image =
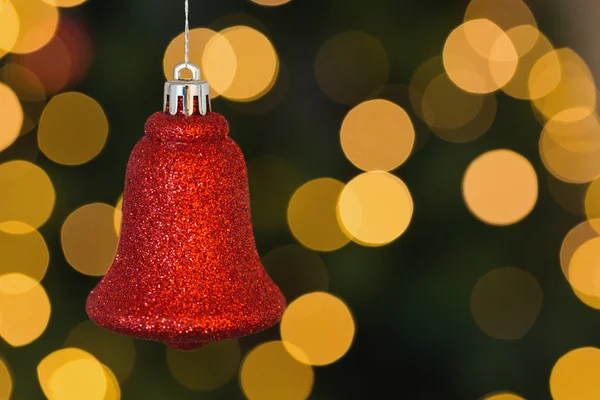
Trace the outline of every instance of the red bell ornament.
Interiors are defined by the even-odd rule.
[[[229,125],[223,116],[210,110],[209,85],[199,78],[199,69],[195,65],[182,63],[175,68],[175,80],[166,83],[163,112],[156,112],[145,123],[145,135],[134,147],[127,166],[124,193],[121,235],[116,255],[109,271],[88,296],[86,310],[91,319],[108,330],[138,338],[164,342],[168,346],[184,349],[198,348],[209,342],[257,333],[279,323],[285,307],[285,298],[266,273],[256,249],[251,221],[247,171],[241,150],[228,135]],[[193,72],[193,80],[179,79],[179,73],[186,68]]]

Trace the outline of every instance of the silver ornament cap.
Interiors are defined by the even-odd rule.
[[[199,114],[204,115],[211,111],[210,96],[210,88],[208,82],[200,80],[200,69],[195,64],[182,62],[174,67],[174,80],[166,81],[164,89],[164,98],[163,111],[168,112],[172,115],[176,115],[178,110],[179,96],[183,98],[183,114],[187,116],[192,115],[194,111],[194,103],[197,98]],[[186,69],[192,72],[192,79],[184,79],[180,78],[181,72]]]

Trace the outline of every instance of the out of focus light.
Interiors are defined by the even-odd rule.
[[[80,349],[74,348],[65,348],[60,350],[55,351],[44,358],[37,366],[37,374],[40,385],[47,398],[52,399],[57,399],[53,395],[50,383],[53,376],[58,369],[67,364],[73,361],[80,360],[95,360],[95,358],[90,354]]]
[[[20,100],[23,111],[23,122],[20,132],[20,136],[34,129],[37,125],[46,102],[46,93],[44,88],[38,77],[32,71],[17,64],[9,63],[4,66],[0,71],[0,77],[15,93]],[[0,131],[6,128],[0,124]],[[4,121],[10,120],[10,118],[5,118]]]
[[[265,6],[279,6],[290,2],[292,0],[250,0],[257,4]]]
[[[553,47],[547,38],[534,27],[530,25],[523,25],[512,28],[506,33],[513,43],[520,58],[514,77],[501,89],[510,96],[520,99],[527,99],[538,98],[546,94],[553,88],[557,86],[560,80],[560,67],[557,63],[558,59],[552,56],[553,52]],[[532,75],[532,70],[537,64],[536,74],[544,73],[543,81],[539,81],[540,75]],[[538,64],[538,61],[545,56],[547,57],[543,64]]]
[[[194,390],[209,391],[217,389],[221,387],[231,380],[237,372],[240,362],[241,352],[239,342],[235,339],[231,340],[226,340],[210,343],[200,349],[192,351],[181,351],[170,348],[167,348],[167,362],[169,369],[173,375],[180,383],[189,388]]]
[[[47,3],[58,7],[73,7],[79,5],[83,3],[88,0],[43,0]]]
[[[343,356],[349,349],[353,341],[355,330],[354,321],[349,309],[341,300],[334,296],[323,292],[314,292],[300,297],[291,303],[285,311],[281,324],[281,335],[284,345],[290,354],[299,361],[311,365],[325,365],[333,363]]]
[[[38,143],[41,151],[49,158],[58,163],[66,165],[79,165],[89,161],[98,155],[105,145],[108,133],[108,122],[102,108],[94,99],[81,93],[69,92],[53,97],[42,114],[38,131]]]
[[[585,215],[584,202],[585,197],[588,186],[587,184],[575,184],[562,181],[555,177],[551,174],[547,174],[547,179],[548,189],[552,198],[555,202],[557,204],[566,211],[572,214],[580,216]]]
[[[516,223],[528,215],[535,206],[538,196],[538,185],[537,176],[530,162],[522,156],[510,150],[501,149],[485,153],[474,160],[468,167],[463,179],[462,189],[464,199],[470,211],[478,218],[484,222],[493,225],[508,225]]]
[[[509,267],[495,269],[483,276],[476,284],[471,294],[470,305],[472,315],[476,323],[482,331],[492,338],[502,340],[515,340],[520,339],[531,329],[538,317],[541,310],[543,295],[540,285],[532,275],[521,269]]]
[[[51,308],[49,300],[45,290],[35,279],[19,273],[11,273],[0,276],[0,314],[2,318],[0,322],[0,336],[13,347],[25,346],[38,338],[46,329],[50,316]]]
[[[524,400],[526,399],[518,395],[511,393],[496,393],[489,395],[485,396],[482,400]]]
[[[121,400],[121,391],[119,383],[114,373],[106,365],[102,365],[105,374],[107,385],[105,396],[103,400]]]
[[[591,225],[596,232],[600,232],[600,179],[596,178],[590,185],[586,193],[585,202],[585,209],[586,215]]]
[[[367,246],[380,246],[391,242],[404,233],[410,223],[413,213],[413,201],[408,189],[402,180],[391,174],[379,171],[374,171],[361,174],[350,181],[344,188],[339,198],[338,211],[341,224],[354,241]]]
[[[48,175],[39,167],[26,161],[16,160],[0,164],[0,225],[5,233],[23,233],[24,224],[16,224],[10,221],[20,221],[34,228],[40,228],[48,219],[55,205],[55,191]]]
[[[79,208],[70,214],[65,221],[61,230],[61,239],[63,251],[69,264],[78,271],[86,275],[103,276],[111,266],[118,244],[118,237],[114,228],[114,207],[103,203],[93,203]]]
[[[412,151],[415,140],[415,132],[409,116],[401,107],[389,101],[378,99],[361,103],[350,111],[344,119],[341,129],[341,144],[346,157],[357,167],[366,171],[379,170],[388,171],[397,168],[408,158]]]
[[[553,400],[597,400],[600,396],[600,380],[597,379],[600,374],[600,349],[592,347],[585,347],[573,350],[565,354],[557,361],[552,370],[550,378],[550,389]]]
[[[124,381],[129,375],[133,369],[135,358],[135,346],[131,338],[111,332],[102,328],[90,321],[86,320],[78,325],[70,331],[65,343],[65,347],[73,347],[82,349],[92,354],[101,362],[109,367],[114,373],[119,381]]]
[[[445,75],[442,57],[435,57],[426,61],[419,65],[412,75],[409,86],[409,98],[413,109],[418,116],[425,121],[424,114],[425,109],[429,109],[430,107],[424,100],[424,95],[427,89],[430,85],[432,81],[444,73]]]
[[[332,100],[341,104],[355,104],[365,99],[374,90],[387,82],[390,70],[389,60],[385,49],[379,41],[371,35],[358,31],[348,31],[334,36],[325,42],[317,53],[315,65],[315,74],[319,88]]]
[[[560,262],[562,270],[566,278],[569,279],[569,270],[572,258],[577,249],[590,240],[599,237],[600,235],[594,228],[594,225],[600,224],[600,220],[592,220],[590,221],[584,221],[569,231],[563,240],[560,251]]]
[[[20,234],[14,234],[3,231],[3,225],[0,223],[0,274],[14,272],[24,274],[39,282],[44,277],[48,267],[49,261],[49,254],[47,246],[43,237],[36,229],[32,227],[17,221],[10,222],[13,231],[25,232]]]
[[[316,253],[299,245],[286,245],[274,249],[269,252],[262,258],[262,262],[266,270],[271,278],[281,290],[285,296],[288,303],[300,296],[307,293],[318,291],[326,291],[329,287],[329,278],[327,270],[324,263]]]
[[[587,109],[591,113],[596,109],[597,101],[597,91],[593,77],[587,63],[571,49],[563,48],[546,54],[533,67],[530,78],[530,92],[545,92],[538,87],[554,86],[544,97],[534,98],[533,105],[544,117],[549,119],[566,110],[577,108]],[[557,67],[560,69],[560,81],[555,85]],[[556,63],[556,58],[559,62],[559,68]]]
[[[529,99],[537,100],[542,98],[547,95],[557,87],[561,80],[562,76],[561,63],[558,52],[557,52],[552,49],[537,59],[529,72],[528,83],[528,89]]]
[[[27,53],[35,51],[47,44],[55,34],[59,20],[59,13],[56,7],[48,4],[41,0],[11,0],[20,21],[20,29],[17,41],[11,50],[14,53]]]
[[[508,30],[517,26],[528,25],[535,27],[537,26],[534,16],[529,8],[523,0],[471,0],[464,17],[465,21],[480,19],[489,19],[504,30]]]
[[[314,378],[312,367],[298,361],[291,356],[282,342],[278,341],[272,341],[261,344],[250,351],[244,358],[240,372],[240,384],[247,399],[292,400],[303,400],[308,398],[312,389]]]
[[[235,26],[226,29],[213,36],[206,45],[202,62],[202,68],[207,80],[211,83],[216,91],[228,99],[236,101],[252,101],[262,96],[271,89],[275,82],[279,71],[279,62],[277,53],[270,40],[260,32],[248,26]],[[233,49],[233,60],[232,58],[231,49]],[[231,68],[235,68],[232,75]]]
[[[9,400],[12,392],[12,379],[11,374],[6,363],[0,358],[0,400]]]
[[[600,264],[600,237],[594,237],[587,241],[576,249],[571,258],[568,268],[568,278],[571,285],[575,291],[587,296],[600,297],[600,286],[598,283],[598,267]]]
[[[20,26],[20,22],[19,17],[11,1],[12,0],[4,0],[0,5],[0,58],[9,52],[10,52],[17,42],[19,36]]]
[[[22,108],[18,98],[14,91],[8,86],[0,82],[0,104],[3,104],[0,108],[0,152],[11,145],[16,139],[20,133],[24,117]]]
[[[517,67],[519,57],[511,40],[502,29],[487,19],[479,19],[466,22],[451,33],[445,44],[443,52],[443,60],[445,69],[450,79],[463,90],[474,93],[489,93],[499,89],[506,85],[514,75]]]
[[[204,67],[203,62],[205,48],[210,39],[218,33],[208,28],[197,28],[189,30],[189,50],[190,62],[200,67]],[[185,34],[181,33],[171,41],[166,50],[163,60],[164,73],[167,80],[174,80],[173,73],[174,67],[184,60],[184,40]],[[223,37],[217,39],[220,53],[226,51],[227,55],[224,59],[233,64],[229,65],[222,64],[222,71],[218,72],[217,66],[206,66],[214,71],[219,73],[217,81],[222,85],[226,87],[230,85],[235,73],[236,60],[234,51],[230,43],[226,41]],[[211,89],[210,94],[212,99],[219,95],[218,91],[212,87],[212,81],[210,81]],[[191,72],[184,70],[181,77],[186,78],[191,78]]]
[[[50,378],[49,387],[52,394],[52,399],[63,400],[79,400],[83,399],[90,400],[104,400],[107,390],[107,377],[104,371],[104,366],[97,360],[93,358],[84,358],[68,362],[59,367]]]
[[[307,182],[296,191],[289,202],[287,213],[289,228],[298,241],[308,248],[319,251],[332,251],[340,248],[347,244],[350,240],[342,230],[339,225],[336,212],[336,205],[344,184],[334,179],[328,178],[321,178]]]
[[[113,217],[113,222],[115,231],[118,237],[119,236],[120,236],[122,217],[123,195],[121,195],[118,200],[115,206]]]

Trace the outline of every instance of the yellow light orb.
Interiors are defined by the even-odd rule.
[[[329,287],[329,278],[327,269],[324,263],[316,253],[300,245],[286,245],[274,249],[270,251],[262,258],[262,262],[266,270],[271,278],[281,290],[285,296],[288,303],[300,296],[307,293],[317,291],[326,291]]]
[[[84,358],[71,361],[59,367],[54,373],[50,379],[49,385],[52,396],[51,398],[65,400],[79,400],[83,399],[90,400],[104,400],[107,390],[107,379],[103,366],[98,360],[94,359]]]
[[[477,19],[466,22],[454,30],[447,39],[443,52],[443,61],[445,69],[449,77],[457,86],[466,91],[474,93],[489,93],[499,89],[508,83],[515,74],[519,58],[516,50],[511,40],[502,29],[492,22],[486,19]]]
[[[325,365],[333,363],[343,356],[349,349],[353,341],[355,330],[354,320],[347,306],[338,298],[324,292],[314,292],[300,297],[291,303],[285,311],[281,324],[281,335],[284,345],[290,354],[299,361],[309,365]]]
[[[20,19],[11,0],[5,0],[0,7],[0,58],[13,49],[19,37],[20,25]]]
[[[117,235],[118,236],[120,236],[121,227],[122,219],[122,211],[123,199],[123,195],[121,195],[118,200],[115,206],[114,214],[113,219],[114,228]]]
[[[281,341],[272,341],[261,344],[250,351],[243,360],[240,372],[240,383],[246,397],[250,399],[277,400],[301,400],[308,399],[311,391],[314,379],[314,374],[311,366],[302,363],[291,357]]]
[[[389,78],[390,66],[388,57],[385,49],[375,37],[360,31],[348,31],[333,36],[322,45],[317,54],[315,65],[315,77],[320,88],[331,100],[341,104],[355,104],[365,99],[374,90],[384,85]]]
[[[289,3],[292,0],[250,0],[258,5],[274,7],[272,6],[278,6]]]
[[[412,151],[415,140],[415,131],[409,116],[401,107],[389,101],[380,99],[363,102],[349,112],[343,122],[340,135],[342,148],[347,158],[356,166],[364,171],[379,170],[388,171],[396,168],[406,161]]]
[[[25,275],[18,273],[11,273],[0,276],[0,336],[13,347],[20,347],[29,344],[42,335],[48,325],[51,309],[50,302],[45,290],[37,281]]]
[[[167,349],[167,362],[169,369],[173,375],[180,383],[189,388],[194,390],[209,391],[215,390],[221,387],[231,380],[237,372],[240,362],[241,352],[238,340],[233,339],[211,343],[195,351],[181,351],[170,348]]]
[[[523,0],[471,0],[465,13],[464,20],[466,21],[480,19],[489,19],[504,30],[508,30],[515,27],[520,26],[527,25],[535,27],[537,26],[535,18],[528,6]]]
[[[105,375],[107,383],[107,387],[104,399],[102,400],[121,400],[121,391],[119,383],[116,377],[112,371],[105,365],[103,365],[103,368]]]
[[[133,369],[136,353],[135,346],[131,338],[111,332],[100,327],[88,320],[81,323],[71,330],[66,339],[65,346],[82,349],[92,354],[102,363],[111,369],[117,377],[119,381],[124,381],[129,375]]]
[[[298,241],[308,248],[319,251],[332,251],[340,248],[347,244],[350,240],[340,227],[337,219],[336,206],[341,192],[344,187],[343,183],[331,178],[319,178],[306,183],[297,190],[290,200],[287,213],[289,226],[292,233]]]
[[[12,390],[12,379],[11,374],[6,363],[0,358],[0,400],[9,400],[11,396]]]
[[[90,354],[80,349],[74,348],[65,348],[53,352],[44,358],[37,366],[37,374],[40,385],[47,398],[54,399],[50,383],[53,376],[59,368],[73,361],[80,360],[95,360],[95,358]]]
[[[562,78],[562,72],[561,61],[558,54],[554,49],[551,49],[540,57],[531,68],[527,82],[528,88],[529,98],[533,100],[537,100],[546,96],[558,86]]]
[[[54,6],[66,8],[80,5],[87,1],[88,0],[42,0],[49,4]]]
[[[534,209],[538,196],[538,185],[537,176],[530,162],[522,156],[510,150],[501,149],[485,153],[474,160],[468,167],[463,179],[462,190],[465,202],[472,214],[485,223],[492,225],[508,225],[516,223],[524,218]]]
[[[585,212],[591,226],[596,232],[600,232],[600,179],[597,178],[590,184],[586,193],[585,200]]]
[[[413,215],[413,202],[409,191],[404,182],[395,176],[385,172],[374,171],[361,174],[350,181],[344,188],[339,198],[338,209],[339,220],[347,233],[355,242],[368,246],[381,246],[391,242],[403,234],[408,227]]]
[[[206,45],[202,61],[203,70],[207,81],[211,82],[216,91],[221,94],[229,100],[247,102],[261,97],[271,89],[275,82],[279,71],[279,62],[277,53],[270,40],[260,32],[248,26],[236,26],[225,29],[211,38]],[[232,62],[232,55],[234,60],[232,64],[235,69],[231,71],[232,66],[227,66],[228,60]]]
[[[7,63],[0,71],[0,79],[13,90],[21,102],[20,106],[23,110],[23,122],[20,131],[21,136],[33,130],[37,125],[42,112],[46,104],[46,92],[42,83],[36,74],[30,70],[20,65],[12,63]],[[0,124],[0,132],[3,129]]]
[[[424,120],[424,104],[426,104],[423,99],[426,90],[433,80],[443,74],[445,75],[442,57],[437,56],[427,60],[418,66],[411,77],[409,85],[409,98],[413,109],[420,118]]]
[[[59,20],[59,13],[56,7],[49,4],[41,0],[11,0],[20,22],[20,28],[18,38],[16,42],[10,51],[14,53],[28,53],[33,52],[41,48],[49,42],[55,34]]]
[[[536,279],[526,271],[511,267],[497,268],[481,277],[472,290],[470,302],[471,312],[475,322],[483,332],[494,339],[503,340],[515,340],[520,339],[531,329],[538,317],[541,309],[543,296],[542,290]]]
[[[38,132],[38,143],[41,151],[49,158],[55,162],[66,165],[78,165],[88,162],[98,155],[105,145],[108,134],[108,122],[101,106],[92,98],[81,93],[69,92],[54,96],[47,105],[41,117]]]
[[[11,272],[22,273],[40,282],[45,275],[49,264],[49,252],[45,241],[41,234],[34,228],[30,226],[17,221],[14,221],[8,224],[4,224],[4,226],[8,226],[20,232],[26,232],[19,234],[14,234],[3,230],[3,223],[0,226],[0,275]]]
[[[550,378],[550,391],[554,400],[597,400],[600,396],[600,380],[597,379],[600,374],[600,350],[593,347],[586,347],[573,350],[565,354],[557,361],[552,370]]]
[[[495,393],[486,396],[481,400],[524,400],[526,399],[518,395],[511,393]]]
[[[63,251],[69,264],[78,271],[86,275],[99,276],[105,275],[111,265],[118,246],[118,236],[114,229],[114,207],[103,203],[93,203],[79,208],[70,214],[65,221],[61,230],[61,239]]]
[[[22,127],[24,115],[19,99],[13,90],[9,87],[2,83],[0,83],[0,104],[3,104],[0,108],[0,152],[10,146],[18,137]]]
[[[575,290],[587,296],[600,297],[600,237],[594,237],[581,245],[577,249],[573,254],[568,269],[568,278],[570,283]]]
[[[590,240],[599,237],[600,235],[594,227],[595,224],[600,224],[600,220],[595,219],[590,221],[584,221],[569,231],[563,240],[560,251],[560,260],[561,268],[568,281],[569,277],[569,270],[572,258],[577,249]]]

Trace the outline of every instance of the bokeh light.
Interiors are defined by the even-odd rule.
[[[86,275],[99,276],[104,276],[112,264],[118,243],[118,237],[114,228],[114,207],[103,203],[93,203],[79,208],[71,213],[64,222],[61,231],[61,239],[63,251],[69,264],[78,271]]]
[[[0,126],[0,152],[11,145],[16,139],[20,133],[24,117],[22,108],[19,99],[13,90],[8,86],[0,82],[0,103],[3,107],[0,107],[0,120],[2,123]]]
[[[4,360],[0,359],[0,400],[9,400],[11,396],[12,390],[12,377],[7,365]]]
[[[311,365],[325,365],[333,363],[343,356],[349,349],[353,341],[355,330],[354,321],[349,309],[341,300],[334,296],[323,292],[314,292],[300,297],[291,303],[285,311],[281,324],[281,335],[284,345],[290,354],[299,361]]]
[[[535,206],[538,196],[538,183],[537,176],[530,162],[522,156],[510,150],[502,149],[485,153],[474,160],[467,169],[463,179],[462,189],[465,202],[470,211],[483,222],[493,225],[508,225],[513,224],[521,220],[529,214]]]
[[[17,221],[12,221],[8,227],[12,226],[12,231],[24,232],[19,234],[15,234],[3,231],[3,225],[0,223],[0,275],[12,272],[21,273],[30,277],[39,282],[45,276],[49,262],[49,252],[45,241],[41,234],[34,228]]]
[[[590,184],[586,193],[585,200],[585,213],[588,219],[591,226],[596,232],[600,232],[600,179],[597,178]]]
[[[63,366],[73,361],[80,360],[95,360],[95,358],[90,354],[78,348],[65,348],[53,352],[41,360],[37,367],[37,374],[40,385],[47,398],[54,399],[51,386],[50,387],[51,380],[56,371]]]
[[[593,237],[578,247],[572,256],[568,268],[568,275],[569,281],[575,291],[587,296],[596,297],[600,297],[600,268],[600,237]]]
[[[569,231],[563,240],[560,251],[560,260],[561,268],[566,278],[569,279],[569,270],[573,254],[585,243],[592,239],[600,236],[600,234],[595,230],[593,225],[600,223],[600,220],[593,220],[589,221],[585,221],[579,224]]]
[[[11,1],[12,0],[6,0],[1,3],[0,14],[0,58],[13,49],[19,37],[20,25],[19,17]]]
[[[272,341],[261,344],[250,351],[243,360],[240,372],[240,384],[246,397],[253,400],[303,400],[308,398],[312,389],[314,378],[312,367],[298,361],[291,356],[282,342],[278,341]]]
[[[13,233],[24,233],[23,229],[26,224],[34,228],[40,228],[48,219],[55,205],[55,191],[48,175],[39,167],[26,161],[16,160],[0,164],[0,194],[0,224],[4,232]],[[25,224],[15,224],[10,221],[19,221]]]
[[[355,104],[366,99],[371,92],[387,82],[390,70],[389,60],[385,49],[377,39],[366,33],[358,31],[348,31],[333,36],[322,45],[317,54],[315,65],[315,74],[317,82],[322,91],[332,100],[341,104]]]
[[[524,400],[526,399],[522,397],[513,393],[503,392],[501,393],[496,393],[485,396],[482,400]]]
[[[27,53],[35,51],[47,44],[51,40],[55,33],[59,22],[59,13],[56,7],[49,4],[41,0],[10,0],[15,9],[20,22],[20,29],[18,38],[11,51],[14,53]]]
[[[0,79],[14,91],[20,101],[23,112],[23,121],[20,132],[20,136],[29,132],[37,126],[39,119],[46,104],[46,93],[44,88],[38,77],[32,71],[17,64],[7,63],[0,71]],[[11,119],[3,119],[8,122]],[[4,125],[1,129],[5,129]]]
[[[45,331],[50,317],[51,307],[46,291],[35,279],[19,273],[10,273],[0,276],[0,336],[13,347],[25,346],[38,338]]]
[[[464,20],[466,21],[480,19],[489,19],[500,27],[505,31],[518,26],[527,25],[536,27],[536,21],[530,9],[523,0],[471,0],[466,10]]]
[[[336,207],[340,194],[344,188],[344,184],[332,178],[319,178],[306,183],[297,190],[290,200],[287,213],[289,226],[292,233],[298,241],[308,248],[319,251],[332,251],[340,248],[347,244],[350,240],[340,227],[337,218]]]
[[[347,158],[357,167],[366,171],[379,170],[388,171],[396,168],[406,161],[412,151],[415,140],[415,131],[409,116],[401,107],[389,101],[380,99],[363,102],[349,112],[343,122],[340,135],[342,148]]]
[[[231,340],[226,340],[210,343],[200,349],[192,351],[181,351],[170,348],[167,348],[167,362],[169,369],[174,377],[182,384],[187,387],[194,390],[209,391],[217,389],[224,385],[232,379],[237,372],[240,362],[241,352],[239,342],[235,339]]]
[[[121,391],[119,383],[115,375],[106,365],[102,365],[105,374],[107,385],[105,396],[103,400],[121,400]]]
[[[120,236],[122,217],[123,195],[121,195],[117,201],[117,202],[115,206],[113,217],[113,222],[116,234]]]
[[[222,31],[210,38],[204,50],[204,55],[202,61],[202,68],[207,80],[212,84],[214,89],[228,99],[236,101],[252,101],[262,96],[272,88],[276,80],[279,69],[279,62],[277,53],[270,40],[262,33],[248,26],[233,26]],[[231,52],[233,48],[233,59]]]
[[[101,106],[92,98],[81,93],[73,92],[68,92],[53,97],[46,107],[41,117],[38,132],[38,143],[41,151],[49,158],[58,163],[66,165],[79,165],[89,161],[98,155],[105,145],[108,133],[108,122]]]
[[[94,400],[104,400],[107,390],[107,377],[104,371],[104,366],[97,360],[93,358],[84,358],[71,361],[64,364],[59,367],[50,378],[49,387],[52,394],[51,398],[63,400],[79,400],[83,399]]]
[[[329,290],[329,279],[328,272],[324,263],[321,259],[318,254],[302,246],[293,244],[279,247],[272,250],[262,257],[262,262],[266,270],[271,278],[281,290],[285,296],[288,303],[294,300],[301,295],[312,292]]]
[[[431,108],[423,98],[426,91],[432,81],[440,76],[440,75],[445,74],[442,57],[438,57],[434,57],[420,64],[413,73],[409,85],[409,98],[413,109],[418,116],[425,121],[424,114],[425,109]]]
[[[408,227],[413,215],[413,203],[411,195],[404,182],[397,177],[388,173],[380,171],[373,171],[359,175],[353,179],[344,187],[339,199],[338,209],[339,219],[347,234],[351,236],[354,241],[367,246],[380,246],[391,242],[403,234]]]
[[[537,59],[529,72],[528,83],[527,82],[529,98],[535,100],[542,98],[547,95],[557,87],[562,78],[562,72],[561,63],[558,52],[557,52],[552,49]]]
[[[47,3],[58,7],[72,7],[77,6],[87,1],[88,0],[43,0]]]
[[[550,391],[554,400],[594,400],[600,397],[600,380],[597,379],[600,374],[600,349],[592,347],[586,347],[573,350],[565,354],[557,361],[552,370],[550,378]]]
[[[259,5],[266,6],[278,6],[289,3],[292,0],[250,0],[253,2]]]
[[[87,320],[74,327],[68,335],[64,346],[82,349],[92,354],[102,363],[111,369],[119,381],[124,381],[130,374],[133,369],[136,353],[134,342],[131,338],[111,332],[97,325],[91,321]]]
[[[529,331],[536,321],[541,310],[543,295],[541,287],[534,277],[526,271],[512,267],[505,267],[493,270],[479,279],[472,291],[470,302],[471,312],[474,320],[481,330],[490,337],[500,340],[515,340],[520,339]]]
[[[466,91],[474,93],[489,93],[499,89],[506,85],[514,75],[517,67],[519,58],[516,50],[511,40],[502,29],[487,19],[479,19],[466,22],[454,30],[447,39],[443,52],[443,61],[445,69],[449,77],[457,86]]]

